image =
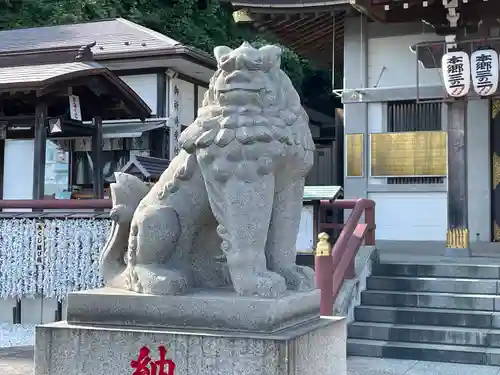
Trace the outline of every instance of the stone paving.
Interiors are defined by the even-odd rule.
[[[33,349],[32,345],[27,347],[22,347],[0,348],[0,374],[11,375],[33,375]]]
[[[347,374],[350,375],[450,375],[500,375],[500,367],[456,364],[407,360],[403,360],[357,357],[349,357],[347,362]],[[4,348],[0,349],[0,374],[11,375],[33,375],[33,346],[21,347]]]
[[[379,375],[500,375],[500,367],[460,364],[406,360],[358,357],[349,357],[347,362],[348,375],[362,375],[366,374]]]

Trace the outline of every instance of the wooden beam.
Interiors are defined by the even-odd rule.
[[[102,127],[102,121],[101,117],[96,116],[92,118],[92,122],[94,133],[92,137],[92,151],[93,173],[93,190],[95,199],[103,199],[104,197],[103,165],[102,150],[103,146]]]
[[[261,30],[275,34],[281,43],[293,49],[298,53],[313,60],[322,65],[330,65],[334,48],[333,48],[331,38],[335,37],[335,52],[342,48],[343,32],[344,23],[343,20],[345,13],[337,13],[336,15],[330,11],[318,13],[316,16],[303,16],[298,19],[293,19],[287,18],[277,22],[276,20],[264,15],[260,15],[259,20],[254,25],[259,26]],[[333,35],[334,29],[335,25],[335,35]],[[334,18],[336,21],[334,25]]]
[[[0,140],[0,199],[3,199],[3,180],[4,176],[5,158],[5,138],[1,139]],[[6,137],[6,132],[5,135]]]
[[[265,26],[269,26],[277,30],[281,33],[285,33],[294,35],[298,35],[298,34],[302,35],[308,31],[308,30],[312,30],[317,29],[319,25],[331,19],[333,24],[333,17],[329,14],[325,14],[325,15],[307,20],[303,20],[302,22],[295,22],[292,24],[285,24],[277,28],[271,23],[266,24]]]
[[[34,154],[35,156],[33,162],[33,200],[39,200],[44,199],[45,169],[46,159],[47,121],[47,105],[44,101],[40,101],[37,105],[35,110],[34,139]]]
[[[292,15],[285,14],[287,15],[280,15],[282,16],[280,20],[276,21],[273,23],[276,27],[280,27],[285,24],[292,24],[301,20],[305,18],[314,18],[313,16],[309,15],[303,15],[299,14],[291,16]]]
[[[149,141],[150,143],[151,157],[167,158],[166,154],[168,146],[168,140],[166,128],[162,127],[151,132]],[[163,118],[167,116],[167,80],[165,71],[157,74],[157,117]],[[197,92],[197,85],[193,85],[195,91]],[[196,107],[198,101],[194,100]]]
[[[299,16],[298,18],[294,19],[287,19],[280,22],[272,22],[272,20],[266,23],[271,25],[275,28],[284,29],[296,28],[297,26],[301,26],[308,23],[312,21],[313,22],[317,20],[317,17],[316,17],[309,15],[307,16]]]
[[[329,36],[330,41],[334,36],[333,32],[334,32],[333,20],[330,25],[326,27],[322,27],[318,30],[312,33],[304,35],[304,37],[291,44],[289,48],[296,48],[302,46],[310,46],[310,43],[319,39],[326,38],[324,37]]]
[[[373,20],[378,22],[385,23],[386,21],[386,13],[384,10],[383,6],[376,6],[372,5],[372,0],[351,0],[351,4],[355,9],[364,14],[369,18]]]

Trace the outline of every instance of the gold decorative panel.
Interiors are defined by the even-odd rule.
[[[346,150],[346,176],[351,177],[363,177],[363,134],[346,134],[345,148]]]
[[[500,111],[500,100],[496,99],[493,99],[491,102],[491,119],[494,120],[497,116]]]
[[[494,241],[500,241],[500,227],[493,219],[494,229],[493,237]]]
[[[500,162],[500,99],[496,98],[491,100],[491,126],[490,130],[491,148],[491,164],[492,172],[491,170],[492,189],[491,193],[492,215],[491,219],[493,224],[493,231],[492,236],[494,241],[500,241]]]
[[[446,247],[449,248],[461,249],[465,249],[469,248],[469,233],[468,229],[462,228],[456,228],[447,230],[446,239]]]
[[[421,131],[419,132],[404,132],[371,134],[371,175],[376,177],[407,176],[447,176],[447,133],[442,131]]]
[[[500,185],[500,156],[499,156],[494,152],[492,156],[492,171],[493,177],[492,175],[493,191],[497,186],[499,183]]]

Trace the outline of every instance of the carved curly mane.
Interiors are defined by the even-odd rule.
[[[232,85],[227,83],[229,76],[244,75],[237,69],[228,69],[223,63],[232,60],[228,55],[222,56],[219,68],[211,80],[196,119],[181,135],[180,140],[181,147],[189,153],[193,153],[198,149],[206,148],[214,144],[220,147],[225,147],[235,139],[241,144],[246,145],[258,142],[277,142],[290,145],[296,141],[291,126],[299,122],[304,126],[308,127],[308,116],[301,105],[299,97],[287,75],[280,68],[280,49],[271,45],[257,50],[248,45],[247,48],[256,55],[248,58],[247,65],[255,62],[255,60],[264,61],[254,78],[263,84],[258,93],[242,90],[239,84]]]

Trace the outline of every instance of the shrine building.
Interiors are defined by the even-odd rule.
[[[498,53],[500,49],[500,2],[477,0],[408,0],[404,1],[372,0],[293,1],[289,0],[233,0],[235,22],[253,24],[257,29],[273,32],[282,43],[319,64],[343,73],[343,80],[332,77],[332,93],[341,97],[344,107],[344,190],[346,198],[367,197],[376,201],[376,231],[377,243],[406,241],[435,243],[445,254],[468,255],[469,249],[479,243],[485,245],[500,240],[500,99],[498,89]]]

